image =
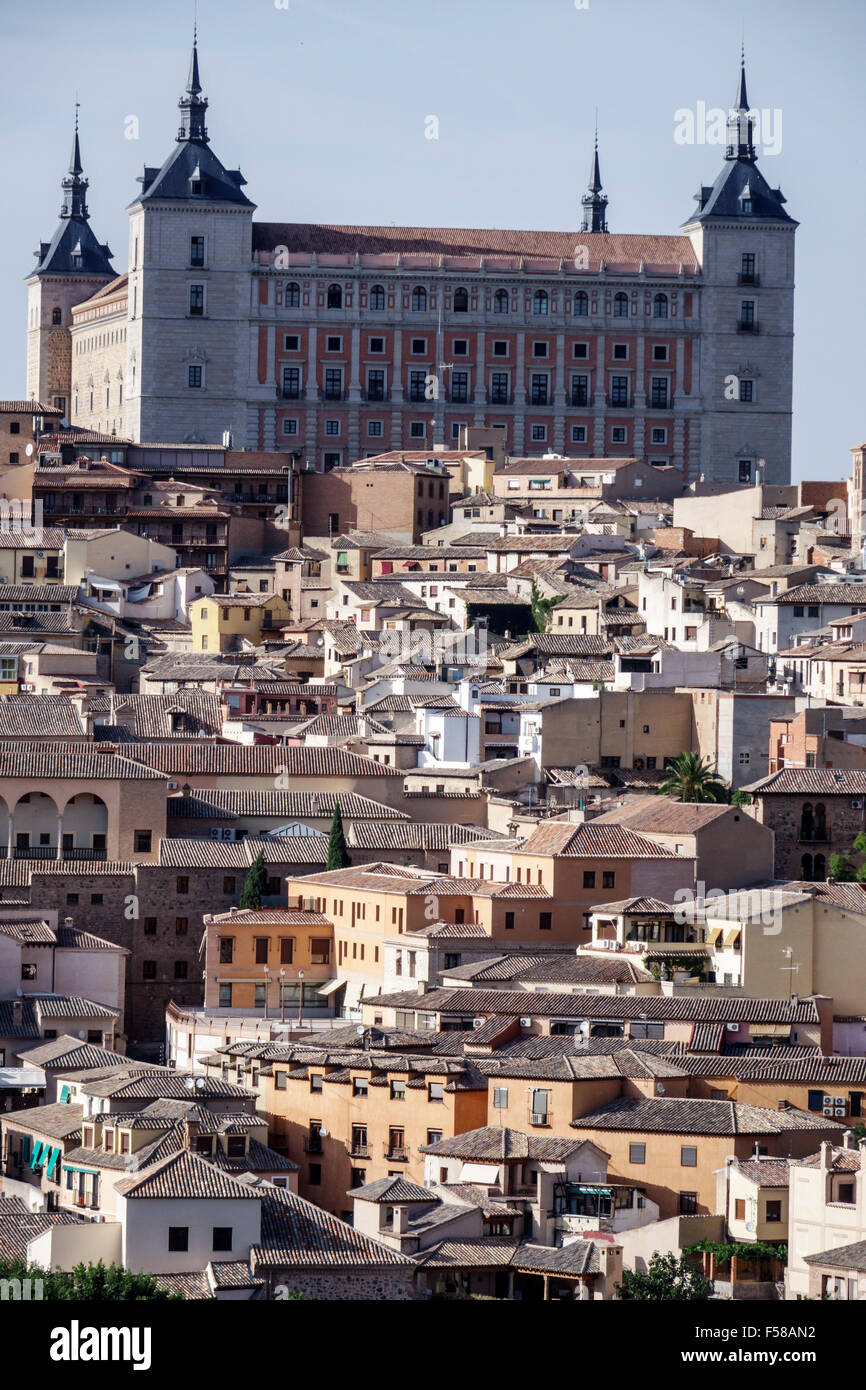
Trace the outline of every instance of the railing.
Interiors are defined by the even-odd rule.
[[[409,1158],[409,1153],[407,1147],[395,1147],[385,1144],[383,1147],[384,1157],[390,1161],[403,1162],[408,1162]]]
[[[321,1154],[323,1150],[322,1140],[317,1137],[310,1136],[306,1139],[304,1147],[305,1153],[312,1154]]]
[[[754,285],[756,286],[760,284],[760,275],[754,272],[740,272],[737,277],[737,285]]]
[[[797,838],[800,843],[830,843],[830,834],[828,829],[807,831],[801,828]]]
[[[549,1127],[551,1122],[550,1112],[538,1113],[530,1113],[529,1120],[530,1125],[534,1127]]]
[[[362,389],[362,399],[374,402],[381,402],[390,400],[391,396],[390,391],[383,387],[368,388],[364,392]]]
[[[758,321],[737,320],[737,332],[739,333],[756,335],[760,333]]]
[[[300,387],[296,388],[292,388],[283,387],[277,389],[277,394],[279,398],[289,400],[298,400],[302,399],[302,393]]]
[[[584,406],[589,407],[592,403],[592,398],[590,394],[587,390],[572,390],[569,398],[569,402],[572,407]]]
[[[368,1145],[366,1144],[352,1144],[350,1151],[350,1156],[354,1158],[369,1158],[370,1152]]]

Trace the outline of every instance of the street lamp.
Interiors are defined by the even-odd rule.
[[[281,1023],[285,1023],[285,1007],[284,982],[286,973],[284,969],[281,968],[279,972],[280,986],[280,1015]]]
[[[302,1025],[303,1017],[304,987],[304,971],[298,970],[298,980],[300,984],[298,1023],[299,1029]]]
[[[269,968],[266,964],[264,967],[264,975],[265,979],[264,986],[264,1019],[268,1020],[268,992],[270,973]]]

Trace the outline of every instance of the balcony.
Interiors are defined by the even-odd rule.
[[[386,1143],[383,1147],[384,1157],[388,1160],[394,1162],[409,1162],[409,1152],[407,1148],[401,1146],[393,1147]]]
[[[592,397],[588,391],[584,390],[572,390],[569,396],[569,404],[573,407],[588,407],[592,405]]]
[[[277,387],[277,394],[278,398],[289,400],[298,400],[302,399],[302,395],[300,387]]]
[[[487,394],[487,400],[490,405],[507,405],[512,404],[514,399],[512,394],[509,391],[489,390]]]
[[[526,394],[525,399],[525,404],[533,406],[548,406],[552,404],[549,393],[545,391],[533,391]]]
[[[758,335],[760,331],[758,322],[755,320],[750,321],[741,319],[737,321],[736,332],[744,334]]]
[[[348,399],[348,392],[341,388],[327,387],[320,389],[318,394],[320,400],[328,402],[341,402]]]
[[[741,286],[746,285],[751,285],[756,286],[760,285],[760,275],[754,272],[740,272],[737,277],[737,284]]]
[[[322,1154],[323,1150],[323,1146],[322,1139],[316,1135],[308,1135],[305,1141],[304,1150],[305,1154]]]
[[[663,398],[651,399],[647,402],[648,408],[658,410],[672,410],[674,402],[672,395]]]
[[[829,844],[831,839],[829,831],[825,828],[821,828],[809,830],[801,826],[798,836],[798,842],[806,844]]]
[[[551,1116],[550,1112],[531,1112],[529,1116],[529,1124],[533,1127],[550,1127],[551,1123]]]
[[[633,408],[634,404],[634,397],[616,392],[609,392],[606,397],[606,403],[609,407],[616,408]]]
[[[363,399],[369,402],[384,402],[390,400],[391,396],[390,391],[383,387],[369,387],[361,393]]]
[[[370,1156],[370,1150],[368,1144],[352,1143],[350,1150],[350,1156],[353,1158],[359,1158],[368,1159]]]

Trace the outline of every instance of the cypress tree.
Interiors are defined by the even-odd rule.
[[[259,909],[262,905],[262,898],[267,890],[268,875],[261,850],[250,866],[246,876],[240,899],[240,907],[248,909]]]
[[[339,802],[335,802],[332,822],[329,835],[326,865],[328,871],[349,867],[351,863],[347,848]]]

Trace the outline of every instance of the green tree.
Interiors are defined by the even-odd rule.
[[[533,578],[531,590],[530,603],[534,632],[543,633],[547,631],[549,627],[552,609],[563,600],[564,595],[549,597],[543,596],[535,578]]]
[[[837,853],[830,855],[828,867],[828,876],[840,882],[852,882],[857,880],[858,874],[847,853]]]
[[[741,807],[752,804],[752,797],[750,793],[740,789],[734,789],[731,793],[730,802],[732,806]]]
[[[268,878],[262,850],[260,851],[250,866],[246,876],[240,899],[240,907],[247,909],[259,909],[262,905],[262,898],[266,894]]]
[[[624,1270],[622,1283],[616,1286],[617,1297],[622,1300],[677,1301],[705,1301],[709,1299],[712,1286],[701,1272],[690,1267],[684,1257],[677,1258],[673,1253],[663,1254],[656,1252],[651,1258],[647,1271],[643,1274]]]
[[[666,774],[659,787],[661,794],[683,802],[723,802],[727,800],[727,790],[717,778],[716,769],[708,757],[705,761],[698,753],[684,752],[672,759],[666,770]]]
[[[327,850],[326,869],[330,871],[349,867],[351,863],[347,848],[339,802],[336,800],[330,830]]]
[[[183,1295],[171,1292],[159,1286],[152,1275],[145,1273],[133,1273],[116,1264],[106,1266],[101,1260],[97,1265],[81,1263],[71,1271],[47,1270],[19,1259],[0,1260],[0,1280],[27,1279],[42,1282],[42,1298],[46,1301],[173,1301],[182,1299]]]

